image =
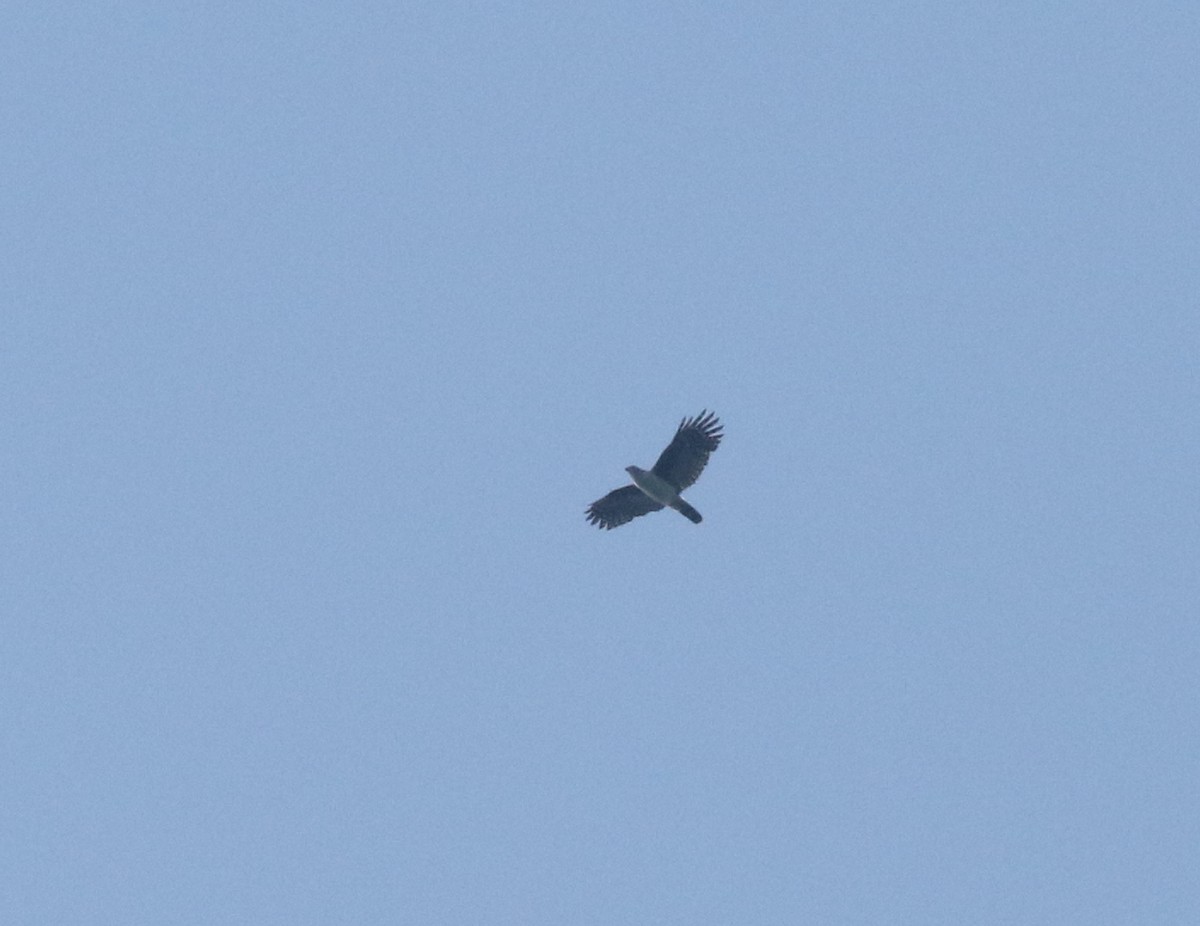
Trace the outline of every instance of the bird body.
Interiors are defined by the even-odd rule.
[[[603,529],[612,529],[642,515],[668,507],[678,511],[694,523],[700,523],[702,518],[698,511],[681,497],[682,491],[695,483],[707,463],[709,455],[718,447],[723,436],[721,426],[715,414],[704,410],[698,416],[682,420],[671,442],[659,457],[653,468],[647,471],[635,466],[625,467],[634,483],[615,490],[592,504],[586,512],[587,520]]]
[[[636,466],[629,466],[625,468],[630,475],[636,487],[660,505],[678,510],[695,523],[700,523],[702,518],[698,511],[682,499],[678,491],[666,481],[651,471],[644,470]]]

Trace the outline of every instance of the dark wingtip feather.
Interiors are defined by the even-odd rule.
[[[714,412],[704,409],[699,415],[683,419],[676,433],[692,427],[712,443],[709,451],[716,449],[723,436],[723,426]]]

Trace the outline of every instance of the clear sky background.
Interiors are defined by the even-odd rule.
[[[0,921],[16,924],[1200,923],[1200,92],[1200,11],[1186,3],[439,3],[26,5],[5,12],[0,35],[1,502]],[[654,460],[682,416],[717,410],[727,438],[688,497],[706,518],[699,527],[668,511],[604,533],[584,523],[584,507]]]

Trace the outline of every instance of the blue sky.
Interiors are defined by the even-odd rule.
[[[1198,13],[1186,4],[603,4],[64,5],[8,11],[0,35],[4,141],[0,143],[3,440],[0,920],[20,924],[1194,923],[1200,914],[1200,498]],[[669,511],[602,533],[583,522],[586,505],[653,461],[684,414],[719,412],[727,438],[688,497],[706,518],[698,528]]]

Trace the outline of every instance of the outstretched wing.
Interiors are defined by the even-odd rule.
[[[680,492],[692,485],[698,478],[708,461],[709,455],[718,447],[723,435],[716,414],[703,410],[699,416],[682,421],[673,439],[657,460],[652,471],[676,488]]]
[[[636,485],[629,485],[613,491],[595,502],[587,510],[587,521],[604,529],[611,529],[626,523],[639,516],[661,509],[665,507],[644,494]]]

